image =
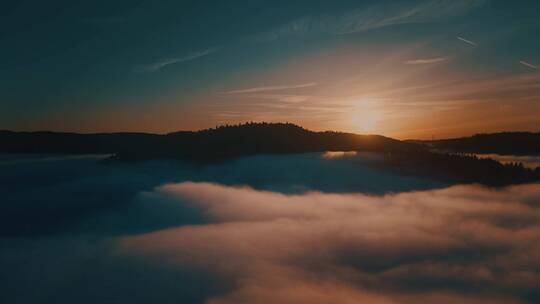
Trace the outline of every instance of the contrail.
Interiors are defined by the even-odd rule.
[[[468,44],[473,46],[477,46],[478,45],[474,42],[458,36],[457,39]]]
[[[532,64],[525,61],[520,61],[519,63],[523,65],[536,70],[540,70],[540,67],[537,66]]]

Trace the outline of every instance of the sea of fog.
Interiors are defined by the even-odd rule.
[[[510,155],[488,154],[473,154],[480,158],[489,158],[497,161],[504,164],[517,163],[521,163],[525,168],[535,169],[536,167],[540,167],[540,156],[536,155],[527,156],[523,155]]]
[[[377,154],[329,153],[250,157],[204,166],[172,161],[157,161],[133,163],[110,163],[102,156],[3,155],[0,161],[0,303],[381,303],[539,303],[540,297],[540,184],[533,184],[497,189],[489,189],[474,185],[449,185],[427,179],[398,175],[376,169]]]

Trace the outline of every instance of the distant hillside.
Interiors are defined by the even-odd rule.
[[[137,158],[170,157],[192,159],[219,159],[258,154],[278,154],[332,151],[372,151],[377,152],[407,150],[417,148],[417,145],[377,135],[360,135],[348,133],[332,132],[313,132],[293,124],[273,123],[249,123],[235,126],[225,126],[194,132],[180,132],[168,134],[164,137],[160,146],[150,151],[134,151],[138,153],[129,153],[118,155],[122,158],[133,157]]]
[[[163,135],[135,133],[85,134],[45,132],[22,132],[0,131],[0,153],[101,153],[114,154],[117,160],[136,160],[168,158],[201,161],[219,160],[228,158],[259,154],[275,154],[317,152],[332,150],[355,150],[384,152],[414,149],[417,145],[377,135],[363,135],[335,132],[313,132],[293,124],[275,123],[249,123],[241,125],[225,126],[198,131],[183,131]]]
[[[487,158],[479,158],[473,155],[448,153],[432,152],[424,150],[418,150],[414,152],[392,153],[386,153],[383,161],[379,165],[383,168],[388,170],[406,175],[429,177],[437,180],[460,184],[464,184],[477,183],[496,187],[540,181],[540,167],[533,169],[526,168],[520,163],[503,164],[495,160]]]
[[[538,134],[528,133],[505,133],[489,135],[479,135],[468,138],[436,141],[421,141],[407,142],[376,135],[361,135],[337,132],[313,132],[293,124],[283,123],[248,123],[239,125],[220,127],[198,131],[184,131],[162,135],[139,133],[83,134],[44,132],[20,132],[0,131],[0,153],[32,153],[87,154],[112,154],[111,161],[134,161],[160,159],[179,159],[203,164],[211,162],[217,162],[238,157],[262,154],[283,154],[334,151],[362,151],[377,152],[384,156],[382,160],[374,166],[408,175],[422,176],[453,183],[479,183],[492,186],[503,186],[513,184],[540,181],[540,168],[528,169],[519,164],[511,164],[505,165],[490,159],[479,159],[473,156],[462,155],[440,152],[446,150],[461,152],[525,154],[538,153]],[[434,153],[433,146],[439,151]]]
[[[483,134],[479,134],[469,137],[451,139],[428,141],[415,141],[432,147],[441,150],[465,153],[472,153],[489,154],[491,153],[505,155],[540,155],[540,133],[522,132],[502,132],[504,133]]]
[[[155,145],[160,141],[161,135],[138,133],[114,133],[92,134],[86,134],[55,132],[22,132],[0,131],[0,153],[27,153],[46,154],[50,153],[63,154],[113,154],[124,151],[128,152],[133,149]]]

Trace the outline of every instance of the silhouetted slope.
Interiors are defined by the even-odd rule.
[[[448,151],[467,153],[483,153],[487,154],[491,153],[505,155],[540,155],[540,133],[522,132],[502,132],[504,133],[483,134],[479,134],[469,137],[430,141],[416,141],[424,144],[428,144],[437,149]]]
[[[119,154],[119,158],[160,158],[165,157],[182,158],[194,160],[217,160],[227,158],[260,154],[274,154],[297,153],[318,152],[332,150],[341,150],[384,151],[403,150],[415,148],[416,145],[376,135],[361,135],[333,132],[313,132],[292,124],[249,123],[241,125],[226,126],[194,132],[178,132],[165,135],[159,146],[151,151],[134,151],[137,153],[129,153]]]
[[[502,164],[492,159],[483,159],[470,155],[460,154],[442,153],[418,150],[412,153],[408,152],[398,153],[387,153],[384,160],[379,165],[383,168],[399,173],[418,176],[427,176],[439,180],[455,183],[478,183],[491,186],[503,186],[531,182],[540,181],[540,168],[532,169],[525,168],[522,164],[518,163],[508,164]]]
[[[87,154],[112,154],[122,152],[127,152],[133,149],[142,149],[157,144],[160,139],[159,135],[140,133],[114,133],[92,134],[62,133],[64,132],[22,132],[0,131],[0,153],[34,153]]]
[[[414,149],[417,145],[375,135],[362,135],[334,132],[313,132],[292,124],[249,123],[235,126],[225,126],[193,132],[189,131],[178,132],[162,135],[134,133],[86,134],[46,132],[16,132],[4,131],[0,132],[0,152],[5,153],[108,153],[116,155],[116,159],[123,160],[136,160],[170,158],[207,161],[258,154],[275,154],[316,152],[332,150],[391,151]]]
[[[441,153],[440,149],[464,152],[491,153],[506,151],[510,154],[538,151],[535,139],[538,134],[526,133],[505,133],[490,135],[480,135],[465,139],[446,140],[440,141],[406,142],[375,135],[363,135],[335,132],[313,132],[292,124],[274,123],[250,123],[241,125],[225,126],[195,132],[189,131],[177,132],[163,135],[136,133],[84,134],[44,132],[16,132],[4,131],[0,132],[0,153],[102,153],[113,154],[112,160],[123,161],[162,159],[178,159],[201,163],[215,162],[237,157],[261,154],[281,154],[332,151],[366,151],[382,153],[385,157],[378,165],[382,168],[406,174],[433,178],[454,183],[480,183],[493,186],[499,186],[540,180],[540,169],[533,170],[525,168],[519,164],[504,165],[492,160],[485,160],[460,154]],[[497,147],[495,138],[503,141],[502,147]],[[434,146],[439,152],[430,151]],[[511,150],[515,146],[520,150]]]

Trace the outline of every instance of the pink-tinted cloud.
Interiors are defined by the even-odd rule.
[[[195,269],[228,279],[233,286],[227,293],[209,299],[208,303],[487,303],[525,303],[538,297],[534,290],[540,283],[540,185],[527,185],[496,191],[473,186],[458,186],[442,190],[406,193],[379,197],[359,194],[326,194],[314,192],[301,195],[288,195],[202,183],[183,183],[164,186],[156,191],[158,195],[200,208],[211,223],[183,227],[122,239],[117,252],[172,267]]]
[[[448,60],[448,58],[446,57],[440,57],[436,58],[428,58],[409,60],[405,61],[405,64],[412,65],[418,65],[431,64],[444,62]]]
[[[317,83],[312,82],[310,83],[295,84],[289,85],[278,85],[266,86],[256,87],[244,89],[235,90],[224,92],[226,94],[233,94],[254,93],[270,91],[276,91],[283,90],[298,89],[303,88],[312,87],[317,85]]]

